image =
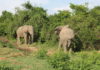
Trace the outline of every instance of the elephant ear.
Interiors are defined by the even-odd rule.
[[[54,33],[58,35],[62,29],[63,27],[63,26],[60,26],[56,27],[54,31],[56,32]]]

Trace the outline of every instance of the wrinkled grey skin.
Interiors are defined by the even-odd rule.
[[[34,26],[29,25],[25,25],[20,27],[19,27],[16,32],[17,36],[17,44],[22,44],[20,42],[20,38],[23,37],[25,42],[25,44],[32,43],[33,41],[34,34],[33,27]]]
[[[65,53],[68,49],[69,47],[70,49],[71,39],[73,39],[75,35],[73,30],[70,28],[69,29],[69,25],[64,25],[66,26],[59,26],[55,28],[55,33],[58,34],[59,38],[59,45],[58,49],[59,51],[62,46],[64,50]]]

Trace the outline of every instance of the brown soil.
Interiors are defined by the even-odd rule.
[[[50,56],[52,55],[57,51],[53,50],[48,50],[47,55]]]
[[[0,41],[5,42],[9,42],[9,40],[5,37],[0,37]]]
[[[6,60],[8,58],[4,57],[0,57],[0,60]]]
[[[33,52],[37,52],[39,49],[36,47],[31,47],[28,45],[22,45],[19,47],[15,47],[18,49],[24,51]]]

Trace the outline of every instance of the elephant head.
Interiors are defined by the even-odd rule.
[[[55,31],[55,34],[59,35],[60,32],[63,27],[64,26],[59,26],[57,27],[56,27],[54,31]]]
[[[59,35],[59,34],[63,27],[69,27],[69,25],[64,25],[66,26],[60,26],[56,27],[54,31],[55,31],[55,34]]]

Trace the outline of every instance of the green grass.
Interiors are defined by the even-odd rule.
[[[36,56],[30,55],[18,56],[8,57],[11,53],[17,53],[22,52],[14,49],[8,48],[0,48],[0,50],[3,50],[1,51],[0,51],[1,55],[0,53],[0,57],[7,57],[6,59],[2,60],[0,60],[0,67],[3,69],[0,69],[1,70],[6,70],[8,67],[8,70],[54,70],[48,63],[46,59],[45,60],[43,59],[38,59]],[[24,53],[23,51],[22,53]],[[34,54],[33,52],[32,54]]]
[[[53,60],[53,64],[57,65],[55,64],[56,63],[54,62],[58,63],[58,66],[59,69],[59,65],[60,64],[60,70],[64,64],[66,67],[66,63],[64,63],[66,59],[66,57],[64,57],[64,62],[63,59],[63,55],[59,55],[61,56],[61,60],[60,57],[58,57],[59,54],[55,57],[55,54],[54,54],[51,56],[48,57],[44,59],[38,58],[37,59],[37,54],[36,52],[30,53],[23,51],[21,51],[15,48],[10,48],[4,47],[6,48],[0,48],[0,70],[57,70],[55,67],[54,69],[52,65],[50,65],[50,62],[49,64],[48,60],[50,57],[53,59],[49,60],[51,61]],[[80,52],[73,52],[69,54],[68,53],[69,59],[68,59],[69,61],[68,66],[70,70],[99,70],[100,68],[100,53],[96,51],[82,51]],[[46,48],[43,50],[51,50],[51,49],[55,51],[57,50],[56,48],[58,47],[48,47],[48,46],[44,44],[45,45],[35,45],[39,47],[37,48]],[[42,50],[38,51],[38,55],[39,54],[47,56],[41,51]],[[53,55],[54,55],[54,57],[52,58]],[[55,59],[59,59],[59,61],[58,60]],[[59,64],[58,61],[59,62],[60,62]],[[2,58],[4,59],[1,59]]]
[[[6,63],[12,66],[13,67],[14,67],[14,70],[18,70],[22,69],[29,70],[55,70],[51,67],[50,66],[46,60],[37,59],[36,57],[32,56],[22,56],[24,57],[20,56],[22,57],[13,58],[9,59],[13,61],[9,61],[9,63]],[[12,64],[13,64],[14,65],[12,65]]]
[[[4,60],[0,61],[0,65],[2,66],[5,65],[3,66],[7,67],[11,68],[10,67],[14,69],[12,70],[19,70],[23,69],[28,70],[55,70],[51,67],[50,66],[49,64],[48,64],[46,60],[41,60],[31,56],[25,56],[23,57],[11,58],[8,60]]]

